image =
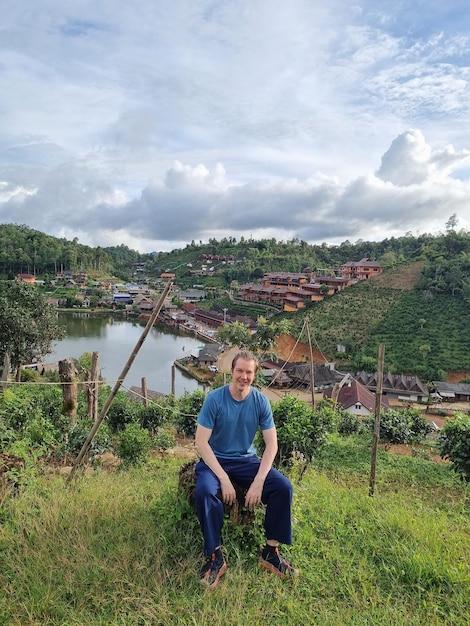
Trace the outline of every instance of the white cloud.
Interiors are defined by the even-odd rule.
[[[364,0],[359,7],[342,0],[327,3],[235,0],[222,2],[184,0],[163,6],[150,0],[140,0],[137,9],[122,0],[64,3],[58,0],[16,2],[6,0],[3,14],[0,73],[3,130],[0,137],[0,221],[23,223],[52,234],[67,233],[93,245],[125,243],[141,250],[172,249],[188,241],[228,236],[300,237],[314,242],[388,237],[416,229],[425,232],[442,229],[448,216],[457,212],[460,227],[468,227],[469,83],[469,18],[465,0],[452,2],[452,11],[432,0],[422,12],[412,0],[383,8],[373,0]]]

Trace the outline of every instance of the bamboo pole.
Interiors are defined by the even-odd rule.
[[[371,465],[369,485],[369,496],[373,496],[375,488],[376,464],[377,456],[377,452],[380,435],[380,418],[383,380],[384,362],[384,344],[379,344],[378,359],[377,382],[375,398],[375,416],[373,440],[371,456]]]
[[[66,480],[66,483],[71,482],[78,468],[81,464],[85,456],[98,429],[106,415],[126,376],[145,339],[150,331],[156,319],[160,312],[166,297],[173,283],[168,281],[143,331],[121,373],[103,407],[100,414],[89,433]]]

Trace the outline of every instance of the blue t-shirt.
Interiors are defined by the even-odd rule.
[[[270,404],[267,398],[255,388],[251,388],[249,395],[246,399],[238,401],[233,398],[229,390],[229,386],[225,385],[210,392],[205,400],[198,417],[197,423],[212,430],[209,443],[215,455],[222,458],[236,458],[250,456],[256,453],[253,447],[253,441],[259,426],[263,431],[274,427],[274,421]]]

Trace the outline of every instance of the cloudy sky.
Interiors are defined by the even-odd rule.
[[[44,232],[94,246],[125,244],[142,252],[169,250],[214,237],[300,239],[313,243],[371,240],[411,234],[444,232],[449,216],[456,214],[459,228],[470,229],[470,13],[467,0],[220,0],[2,0],[0,31],[0,223],[24,224]]]

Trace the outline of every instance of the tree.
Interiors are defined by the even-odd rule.
[[[455,213],[451,215],[448,220],[445,224],[446,230],[455,230],[456,226],[457,226],[458,220],[456,215]]]
[[[235,323],[222,325],[216,330],[216,338],[221,341],[241,348],[244,347],[248,347],[251,343],[251,334],[248,326],[240,322],[233,322]]]
[[[14,370],[18,369],[22,363],[38,359],[52,352],[52,345],[54,341],[62,338],[65,334],[65,330],[58,325],[54,307],[48,303],[45,297],[32,285],[15,281],[0,281],[0,358],[2,363],[6,353],[10,355],[10,362]]]
[[[252,338],[252,344],[254,349],[263,353],[268,353],[272,350],[276,343],[276,340],[279,335],[289,333],[291,326],[290,322],[287,320],[282,320],[278,322],[270,322],[262,316],[260,316],[257,321],[257,328],[255,333]]]
[[[441,432],[438,439],[437,444],[441,457],[450,460],[454,471],[461,476],[463,480],[470,482],[470,416],[459,413],[456,413],[453,417],[448,419]]]

